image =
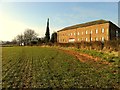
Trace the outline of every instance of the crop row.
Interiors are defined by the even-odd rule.
[[[111,66],[106,66],[100,65],[99,67],[95,65],[97,64],[92,65],[84,63],[81,62],[74,57],[67,54],[54,48],[31,47],[13,47],[7,48],[9,47],[4,47],[3,50],[3,57],[2,62],[3,60],[2,75],[2,87],[5,88],[51,88],[57,88],[55,87],[64,88],[71,88],[69,87],[78,88],[84,88],[97,87],[102,88],[100,87],[107,88],[117,88],[119,87],[118,82],[118,77],[117,71],[114,71],[113,73],[114,68]]]

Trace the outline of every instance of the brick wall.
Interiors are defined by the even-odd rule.
[[[87,41],[85,42],[96,41],[103,41],[107,40],[106,41],[115,39],[116,37],[120,38],[120,28],[116,26],[116,25],[111,22],[106,23],[93,25],[92,25],[84,27],[77,28],[73,29],[63,30],[57,32],[57,41],[60,43],[76,42]],[[118,32],[118,36],[117,34]]]

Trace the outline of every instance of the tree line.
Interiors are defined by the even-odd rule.
[[[52,43],[56,43],[57,41],[57,33],[55,32],[52,33],[51,38],[50,37],[49,20],[49,19],[48,17],[46,30],[45,37],[43,37],[39,38],[38,35],[34,30],[30,29],[26,29],[23,33],[24,34],[19,34],[15,37],[14,38],[11,42],[9,41],[0,43],[3,45],[18,45],[22,46],[25,45],[23,46],[30,45],[34,45],[38,44],[36,45],[43,44],[47,44],[48,45]]]
[[[53,32],[50,39],[50,34],[48,28],[46,31],[45,37],[43,37],[39,38],[38,35],[34,30],[30,29],[26,29],[23,34],[20,34],[15,37],[12,41],[12,44],[14,44],[22,46],[25,45],[23,46],[30,45],[42,44],[55,43],[57,42],[57,33],[55,32]]]

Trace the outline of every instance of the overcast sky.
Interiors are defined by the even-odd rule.
[[[43,37],[45,35],[47,18],[51,19],[50,20],[50,33],[54,32],[52,31],[57,31],[65,27],[72,25],[83,23],[96,20],[103,19],[111,21],[117,25],[118,25],[118,5],[117,0],[114,0],[117,2],[113,2],[113,0],[111,0],[108,1],[112,1],[107,3],[108,0],[106,0],[106,2],[8,2],[9,1],[16,1],[14,0],[5,0],[1,3],[0,4],[0,40],[11,40],[17,35],[23,33],[25,29],[29,28],[35,30],[39,35],[39,37]],[[67,1],[74,1],[72,0],[64,0]],[[34,0],[30,0],[32,1]],[[41,1],[43,0],[39,0]],[[44,0],[46,1],[48,0]],[[53,1],[55,0],[51,0]],[[75,0],[77,1],[79,0]]]

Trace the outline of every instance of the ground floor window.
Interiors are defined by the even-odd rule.
[[[74,38],[70,38],[69,41],[70,42],[75,42],[75,39]]]
[[[101,38],[104,43],[104,37]]]
[[[92,42],[92,37],[91,40]]]
[[[96,36],[95,40],[98,41],[98,38]]]
[[[86,40],[87,41],[88,41],[87,37]]]

